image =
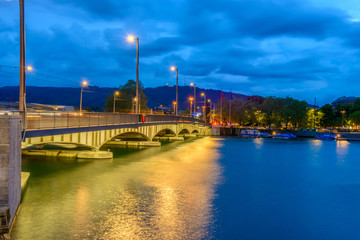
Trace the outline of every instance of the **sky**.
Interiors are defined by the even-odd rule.
[[[315,96],[321,106],[343,96],[360,96],[358,92],[360,88],[360,4],[354,0],[184,0],[101,0],[25,0],[26,40],[26,63],[35,69],[27,74],[27,86],[50,86],[79,87],[82,78],[87,78],[90,84],[102,87],[117,87],[136,77],[136,44],[128,42],[126,38],[131,34],[139,38],[140,46],[140,80],[145,87],[152,87],[175,84],[175,73],[169,70],[172,65],[179,67],[179,85],[196,83],[198,87],[210,89],[221,89],[247,95],[275,96],[284,97],[289,96],[313,103]],[[19,61],[19,4],[17,0],[0,0],[0,86],[18,85],[19,79],[18,69]]]

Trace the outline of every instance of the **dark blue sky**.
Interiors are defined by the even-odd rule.
[[[33,65],[34,71],[28,74],[27,85],[79,87],[81,78],[87,78],[92,85],[111,87],[116,87],[135,77],[135,64],[136,46],[126,41],[127,34],[134,34],[140,38],[140,78],[146,88],[175,83],[175,73],[168,70],[171,65],[178,65],[180,74],[179,79],[181,84],[195,82],[199,87],[229,90],[249,95],[278,96],[291,96],[313,102],[314,97],[318,98],[321,105],[343,95],[359,96],[360,79],[360,5],[357,0],[215,0],[150,0],[104,0],[100,1],[78,0],[26,0],[26,23],[27,63]],[[0,65],[18,66],[19,39],[18,28],[18,1],[0,0]],[[18,85],[18,73],[16,69],[0,67],[0,86],[11,85]]]

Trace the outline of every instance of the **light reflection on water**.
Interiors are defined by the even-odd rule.
[[[210,138],[204,138],[190,143],[170,144],[160,149],[156,148],[147,149],[116,158],[112,161],[95,161],[80,163],[56,161],[57,169],[53,170],[54,165],[45,165],[52,169],[46,174],[47,169],[43,165],[41,161],[36,165],[29,160],[26,165],[31,169],[39,166],[44,167],[43,171],[36,172],[32,177],[15,226],[12,233],[13,239],[163,239],[199,239],[211,237],[211,225],[214,221],[213,210],[213,202],[216,188],[221,176],[221,167],[217,161],[219,157],[218,149],[221,145],[221,140]]]

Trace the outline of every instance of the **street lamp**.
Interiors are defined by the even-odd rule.
[[[202,95],[204,97],[204,101],[203,114],[203,119],[205,122],[206,124],[206,95],[203,91],[203,93],[201,93],[201,97]]]
[[[117,96],[120,94],[119,91],[114,91],[114,95],[113,108],[113,113],[115,113],[115,105],[116,101],[115,103],[116,97]]]
[[[347,111],[343,110],[339,112],[342,114],[342,126],[344,129],[344,115],[346,112]]]
[[[88,83],[86,80],[83,80],[81,83],[81,89],[80,104],[80,115],[82,111],[82,103],[83,89],[85,87],[89,84]]]
[[[24,0],[19,0],[19,5],[20,35],[20,53],[19,60],[20,58],[19,73],[19,111],[22,116],[22,129],[26,129],[26,72],[25,68],[26,63],[25,58],[25,29],[24,4]]]
[[[137,98],[136,97],[132,99],[132,113],[136,112],[134,110],[134,103],[137,103]]]
[[[178,103],[178,68],[177,68],[173,66],[171,68],[172,71],[176,71],[176,108],[175,115],[178,115],[178,108],[179,104]]]
[[[191,84],[189,85],[194,87],[194,113],[196,116],[196,84],[194,83],[189,83]]]
[[[190,97],[189,99],[190,103],[190,117],[192,117],[192,105],[194,98]]]
[[[210,116],[209,120],[211,123],[212,119],[212,109],[211,100],[209,99],[206,101],[209,103],[210,111]]]
[[[176,109],[175,111],[176,107],[176,101],[173,101],[174,113],[175,116],[176,114]]]
[[[136,39],[137,45],[137,58],[136,75],[136,98],[137,100],[140,99],[139,92],[139,38],[134,37],[134,36],[131,35],[127,38],[129,42],[134,42]],[[136,101],[136,114],[139,114],[140,111],[139,106],[139,102],[141,101]]]

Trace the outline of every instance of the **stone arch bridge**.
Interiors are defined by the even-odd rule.
[[[155,137],[168,136],[180,137],[187,134],[206,135],[211,135],[211,128],[202,121],[192,118],[174,116],[158,115],[115,114],[76,114],[66,113],[58,115],[54,114],[50,115],[35,114],[27,116],[27,129],[24,133],[24,138],[23,147],[52,143],[68,143],[86,146],[96,150],[106,143],[117,137],[126,135],[131,136],[139,136],[148,141],[153,141]]]

